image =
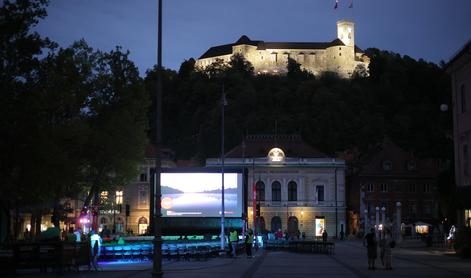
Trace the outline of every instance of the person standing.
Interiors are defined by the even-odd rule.
[[[392,236],[391,232],[387,227],[384,232],[384,235],[382,240],[381,241],[381,248],[382,248],[381,252],[384,264],[386,270],[392,270],[392,251],[391,249],[395,246],[395,242]]]
[[[324,229],[323,233],[322,234],[323,243],[325,244],[327,241],[328,235],[326,230]]]
[[[254,237],[253,232],[250,228],[245,238],[245,246],[247,257],[248,258],[252,258],[252,248]]]
[[[91,234],[90,241],[91,247],[92,265],[95,270],[98,271],[98,266],[97,262],[98,258],[101,253],[101,249],[102,239],[99,234],[92,231]]]
[[[237,255],[237,251],[238,235],[236,230],[235,229],[231,229],[229,239],[232,251],[232,256],[235,258]]]
[[[370,232],[365,236],[363,241],[363,245],[367,247],[368,265],[368,269],[371,270],[375,270],[375,261],[377,257],[377,243],[375,233],[375,229],[371,228]]]

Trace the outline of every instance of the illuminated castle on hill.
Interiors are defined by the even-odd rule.
[[[276,42],[254,41],[243,35],[235,43],[210,47],[196,62],[196,66],[203,69],[219,59],[228,62],[233,54],[239,53],[253,65],[255,73],[260,74],[283,74],[287,72],[287,67],[288,59],[291,58],[301,65],[301,69],[304,69],[316,75],[326,71],[335,72],[340,76],[346,78],[351,77],[355,70],[363,70],[367,72],[369,61],[369,57],[358,47],[354,44],[354,23],[350,21],[342,20],[337,22],[337,38],[330,42]]]

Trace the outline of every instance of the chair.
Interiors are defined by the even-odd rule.
[[[176,245],[172,244],[168,246],[168,257],[170,261],[173,258],[178,259],[178,250]]]
[[[138,258],[140,260],[142,259],[141,254],[141,248],[144,246],[140,245],[132,245],[131,248],[131,258],[133,259]]]
[[[114,259],[118,259],[118,258],[122,259],[123,257],[124,252],[123,251],[123,247],[121,246],[114,246]]]
[[[141,257],[145,259],[145,258],[150,259],[150,258],[152,254],[152,246],[148,245],[143,245],[141,248]]]
[[[109,259],[113,257],[114,257],[114,247],[112,246],[104,246],[103,251],[103,256],[105,259]]]
[[[122,257],[127,259],[132,258],[132,252],[131,247],[130,245],[126,245],[124,246],[123,247],[123,253]]]

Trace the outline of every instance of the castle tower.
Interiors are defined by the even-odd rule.
[[[354,38],[354,23],[350,21],[344,20],[340,20],[338,21],[337,22],[337,30],[338,38],[347,46],[353,46],[355,45]]]

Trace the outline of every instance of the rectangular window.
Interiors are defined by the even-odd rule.
[[[431,192],[431,185],[429,184],[424,184],[423,187],[423,191],[424,193],[428,193]]]
[[[322,185],[317,185],[316,188],[316,193],[317,201],[320,202],[325,200],[324,195],[324,186]]]
[[[388,185],[386,184],[381,184],[380,187],[380,191],[383,192],[388,192]]]
[[[148,204],[149,199],[148,195],[148,191],[147,188],[141,187],[138,191],[138,206],[141,210],[141,208],[146,208]]]
[[[368,184],[367,189],[368,192],[374,192],[374,185],[372,184]]]
[[[141,174],[139,176],[139,181],[143,182],[147,181],[147,169],[145,168],[141,168]]]
[[[471,210],[465,210],[465,222],[466,226],[471,227]]]
[[[106,202],[108,199],[108,191],[103,191],[100,193],[100,197],[101,203],[102,203]]]
[[[116,191],[116,200],[115,200],[117,205],[121,205],[123,201],[123,192],[121,189],[120,191]]]
[[[414,184],[410,184],[409,187],[409,192],[411,193],[415,193],[416,191],[416,185]]]

